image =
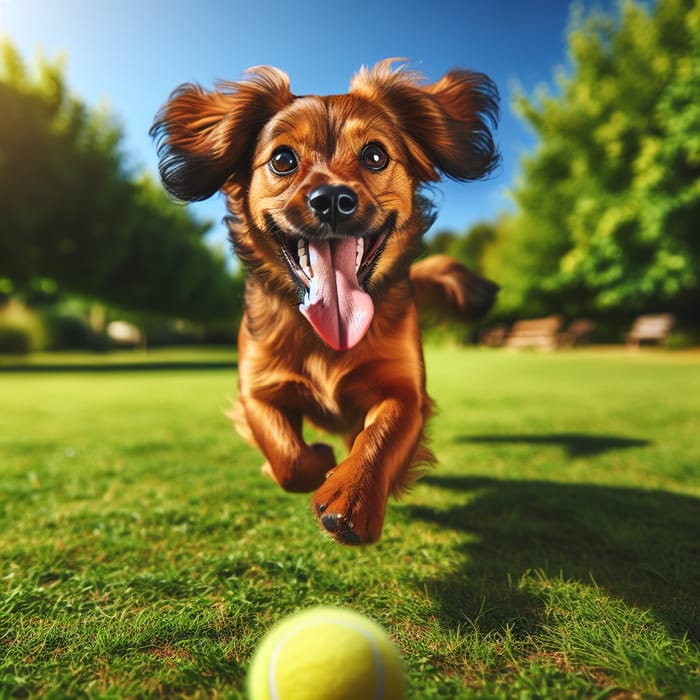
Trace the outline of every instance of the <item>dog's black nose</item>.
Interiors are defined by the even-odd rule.
[[[359,202],[357,194],[349,187],[342,185],[322,185],[312,190],[308,196],[308,203],[310,208],[322,222],[327,223],[334,229],[337,223],[352,216],[357,209]]]

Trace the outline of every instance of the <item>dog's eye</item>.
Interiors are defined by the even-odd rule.
[[[293,151],[288,147],[280,147],[275,150],[269,162],[269,166],[274,173],[278,175],[287,175],[292,173],[297,170],[298,166],[297,158]]]
[[[388,155],[381,145],[375,143],[370,143],[364,146],[360,154],[360,158],[363,165],[367,168],[373,171],[381,171],[388,165],[389,159]]]

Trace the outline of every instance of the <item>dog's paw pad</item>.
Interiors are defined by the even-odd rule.
[[[354,524],[340,513],[323,515],[320,519],[323,527],[337,539],[348,544],[358,544],[361,540],[360,536],[353,530]],[[318,509],[320,514],[326,510],[326,505],[320,505]]]

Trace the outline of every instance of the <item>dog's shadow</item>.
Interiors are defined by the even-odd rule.
[[[442,508],[406,504],[411,517],[462,533],[456,559],[463,563],[426,584],[429,592],[439,601],[447,620],[473,619],[486,605],[492,627],[501,627],[517,619],[535,616],[541,604],[516,584],[529,571],[598,586],[632,606],[651,608],[673,633],[700,639],[700,499],[665,491],[575,483],[564,483],[442,475],[437,471],[423,477],[422,484],[463,494],[465,503]],[[641,441],[612,437],[553,435],[549,442],[562,445],[571,453],[585,454],[640,445]],[[543,442],[543,437],[512,436],[495,438],[493,442]],[[485,443],[486,435],[475,440]]]
[[[586,457],[595,456],[611,450],[648,446],[649,442],[645,440],[608,435],[594,435],[583,433],[560,433],[529,435],[516,434],[512,435],[485,435],[465,436],[457,438],[457,442],[462,443],[502,445],[513,445],[518,444],[552,446],[558,446],[564,449],[568,457]]]

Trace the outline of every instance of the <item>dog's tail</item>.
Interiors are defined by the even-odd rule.
[[[410,278],[413,285],[417,307],[421,317],[439,321],[454,320],[473,320],[484,316],[492,306],[496,298],[499,288],[495,283],[478,275],[456,260],[448,256],[439,254],[430,256],[413,264],[410,270]]]

